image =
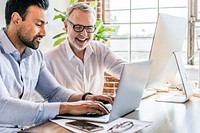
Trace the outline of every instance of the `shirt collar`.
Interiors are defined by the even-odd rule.
[[[90,43],[86,48],[84,60],[86,61],[90,56],[91,54],[95,54],[94,49],[93,51],[92,47]]]
[[[66,40],[65,43],[65,47],[68,59],[71,60],[75,55],[70,46],[68,42],[68,40]]]
[[[69,44],[68,40],[65,41],[65,46],[68,59],[70,60],[74,57],[76,56],[72,50]],[[86,47],[86,49],[84,57],[85,61],[92,53],[95,54],[93,49],[92,48],[90,44]]]
[[[5,33],[5,29],[7,28],[2,28],[0,31],[0,39],[1,45],[5,53],[10,53],[8,54],[12,53],[17,52],[17,50],[10,41]]]
[[[1,45],[3,50],[5,51],[3,52],[10,54],[19,53],[19,52],[10,41],[6,34],[5,33],[5,29],[7,28],[2,28],[0,31],[0,40],[1,44],[0,45]],[[33,52],[34,51],[30,48],[26,47],[22,56],[25,57],[30,56]]]

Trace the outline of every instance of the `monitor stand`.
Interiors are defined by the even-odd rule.
[[[182,85],[182,87],[181,87],[184,94],[185,95],[172,95],[164,96],[162,95],[157,97],[156,100],[156,101],[161,102],[170,102],[179,103],[183,103],[189,100],[189,99],[193,94],[192,86],[191,85],[187,77],[187,74],[183,63],[181,57],[180,52],[173,52],[173,54],[175,58],[176,64],[178,69],[178,73],[179,73]]]

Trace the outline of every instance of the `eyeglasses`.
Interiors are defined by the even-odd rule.
[[[72,23],[71,21],[67,19],[68,22],[73,26],[73,30],[76,32],[81,32],[85,29],[87,33],[93,33],[95,31],[96,27],[94,26],[85,26],[77,24],[77,25]]]
[[[125,121],[125,122],[118,124],[115,125],[107,130],[107,132],[112,133],[118,133],[123,132],[128,130],[134,126],[134,123],[130,121]]]

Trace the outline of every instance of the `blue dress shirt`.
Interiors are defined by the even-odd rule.
[[[0,30],[0,115],[1,113],[0,122],[0,127],[6,126],[10,125],[16,127],[24,126],[41,123],[49,119],[49,118],[53,118],[58,115],[61,101],[67,101],[70,96],[75,93],[75,92],[70,89],[67,89],[61,86],[50,73],[47,69],[43,59],[42,53],[38,50],[33,50],[27,47],[24,52],[20,57],[20,54],[10,41],[4,31],[4,28]],[[34,94],[35,90],[45,99],[49,102],[41,103],[36,103],[32,98]]]

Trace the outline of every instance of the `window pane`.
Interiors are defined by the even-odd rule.
[[[122,0],[124,1],[120,0],[104,0],[105,4],[106,4],[105,7],[106,10],[115,10],[118,9],[116,10],[123,9],[130,9],[130,0]],[[109,3],[110,1],[110,5]]]
[[[121,58],[127,61],[128,61],[129,51],[128,53],[130,41],[129,39],[111,39],[110,42],[111,50]]]
[[[199,56],[198,57],[199,52],[197,55],[197,50],[200,49],[200,23],[198,22],[195,23],[195,28],[196,32],[195,37],[196,40],[195,41],[194,47],[196,54],[194,57],[194,60],[195,64],[198,64]]]
[[[159,0],[159,6],[162,7],[174,7],[187,6],[188,4],[188,0]]]
[[[142,52],[146,52],[151,50],[151,47],[153,38],[134,38],[133,40],[132,38],[131,45],[131,50],[133,51]]]
[[[131,52],[131,62],[139,61],[144,60],[148,60],[149,58],[149,56],[150,52]]]
[[[198,0],[197,3],[197,19],[200,19],[200,0]]]
[[[158,9],[150,9],[146,10],[132,10],[131,14],[132,12],[131,18],[131,22],[135,23],[135,22],[139,23],[137,22],[156,22],[157,18],[157,13],[158,15],[157,10]]]
[[[133,0],[131,1],[132,9],[135,8],[154,8],[158,6],[158,0]]]
[[[133,37],[153,37],[155,31],[156,23],[152,24],[132,24],[132,26],[131,29],[132,27],[131,33]]]
[[[111,50],[115,52],[127,52],[129,47],[130,40],[128,39],[111,39],[110,42],[111,46]]]
[[[167,8],[165,9],[160,9],[160,13],[164,13],[175,16],[186,18],[188,17],[188,12],[186,8]]]
[[[186,37],[183,43],[182,55],[183,63],[186,64],[187,64],[187,47],[188,41],[187,43],[187,39]],[[195,45],[196,45],[196,44],[195,43]]]
[[[114,53],[122,59],[128,62],[130,61],[127,59],[129,59],[128,55],[129,55],[127,51],[125,52],[116,52]]]
[[[105,24],[103,25],[107,28],[114,28],[115,30],[115,32],[109,32],[108,34],[112,36],[110,37],[117,36],[120,28],[120,25],[118,24]]]
[[[200,18],[200,12],[198,12],[197,17],[198,21]]]
[[[111,24],[113,25],[109,24],[111,25],[106,25],[106,26],[115,28],[115,33],[110,33],[113,35],[110,37],[115,38],[128,38],[130,33],[130,25],[128,24]]]
[[[129,23],[130,21],[130,11],[128,10],[124,10],[126,11],[109,11],[111,12],[107,11],[105,13],[105,17],[106,15],[105,22],[106,23],[110,23],[108,22],[113,23]]]

